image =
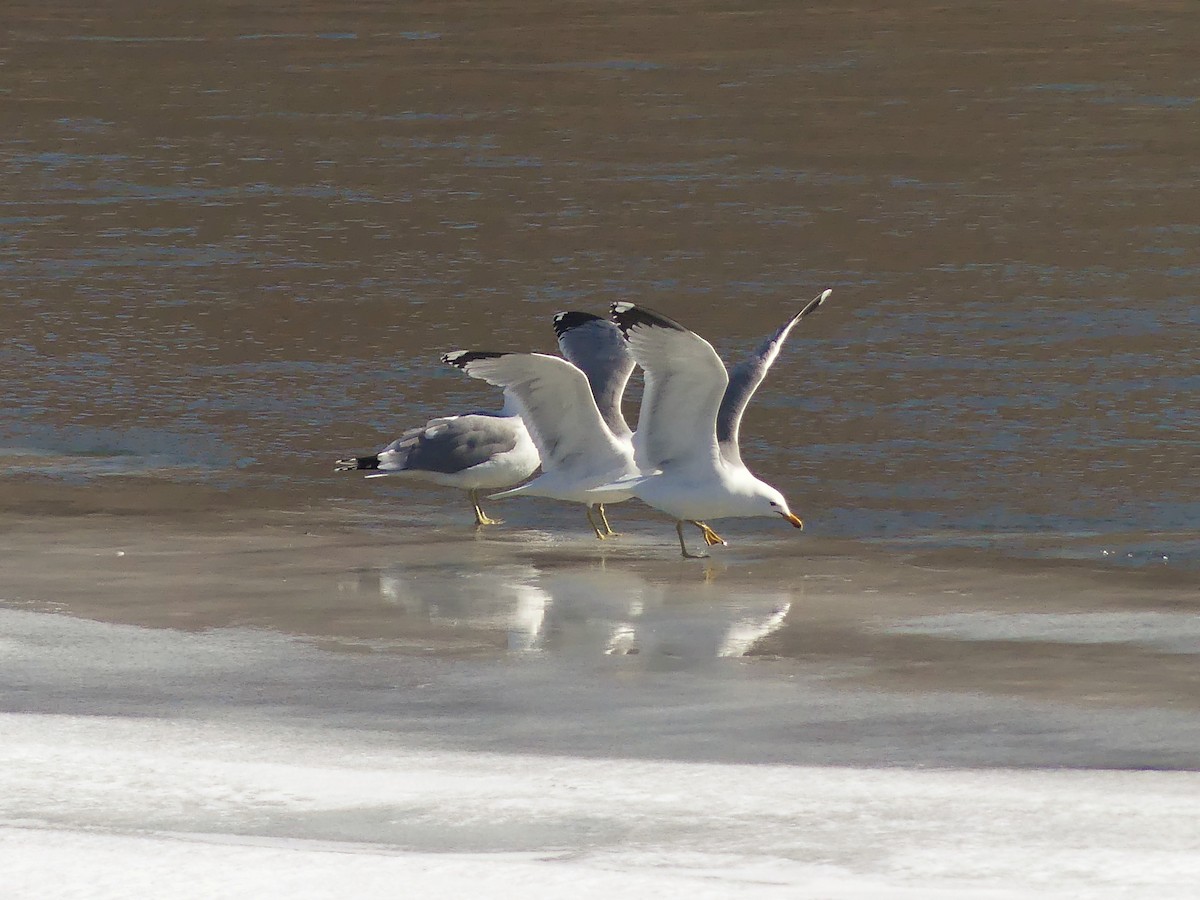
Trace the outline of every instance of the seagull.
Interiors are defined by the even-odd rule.
[[[477,527],[503,523],[487,516],[480,506],[479,491],[509,487],[527,479],[541,464],[538,452],[519,414],[515,397],[506,391],[504,407],[497,413],[476,412],[436,418],[407,431],[376,454],[336,460],[335,471],[368,470],[368,478],[396,475],[441,485],[465,489],[473,508]]]
[[[632,449],[633,432],[624,416],[622,408],[623,395],[636,364],[622,335],[614,323],[600,316],[580,311],[569,311],[556,314],[552,321],[562,356],[583,371],[587,378],[599,413],[615,438]],[[598,517],[605,530],[601,539],[618,535],[608,522],[604,502],[595,506]]]
[[[423,426],[409,430],[375,455],[337,460],[335,471],[370,470],[369,478],[393,474],[465,489],[473,507],[477,526],[501,524],[502,520],[489,518],[480,507],[480,492],[498,490],[519,484],[535,472],[541,460],[521,416],[515,395],[506,390],[504,408],[497,413],[471,413],[432,419]],[[632,433],[620,410],[624,390],[635,365],[622,335],[612,322],[587,312],[563,312],[554,317],[554,326],[561,353],[585,373],[595,401],[614,434],[629,445]],[[601,503],[597,511],[605,530],[599,537],[614,535]]]
[[[600,540],[615,534],[607,520],[603,504],[625,501],[633,495],[626,490],[595,490],[601,486],[639,473],[634,462],[632,433],[620,409],[622,394],[635,365],[625,340],[615,324],[587,312],[560,313],[553,319],[561,350],[569,359],[538,353],[501,353],[459,350],[446,353],[442,359],[473,377],[503,388],[516,402],[542,461],[542,474],[526,484],[490,496],[497,498],[526,495],[586,504],[588,521]]]
[[[703,557],[689,552],[683,538],[683,525],[690,522],[700,528],[708,546],[726,543],[703,520],[707,518],[781,516],[797,528],[804,526],[779,491],[754,476],[744,465],[739,450],[739,428],[745,407],[766,375],[793,327],[829,297],[828,289],[807,304],[736,367],[728,371],[711,344],[666,316],[628,302],[612,303],[612,317],[628,341],[632,356],[645,372],[645,386],[638,424],[633,440],[636,474],[603,486],[600,491],[625,489],[649,505],[674,517],[683,557]]]

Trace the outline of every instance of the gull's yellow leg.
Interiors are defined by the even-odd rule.
[[[593,518],[592,506],[586,506],[586,513],[589,524],[592,528],[597,538],[598,539],[603,540],[607,537],[600,529]]]
[[[603,504],[598,504],[597,508],[600,519],[605,529],[605,537],[610,537],[619,536],[619,534],[613,530],[607,518],[605,508]]]
[[[693,524],[700,529],[708,546],[713,546],[718,545],[727,546],[727,542],[722,538],[705,523],[703,522],[692,520],[691,524]]]
[[[471,501],[475,515],[476,526],[495,525],[502,524],[504,520],[492,519],[485,514],[480,505],[478,491],[474,489],[469,489],[468,494]]]

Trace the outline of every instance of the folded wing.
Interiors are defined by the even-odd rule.
[[[368,477],[378,477],[403,472],[424,472],[445,475],[458,474],[488,462],[500,455],[511,451],[520,443],[525,426],[518,417],[501,417],[484,414],[468,414],[433,419],[422,426],[408,430],[376,454],[368,457],[341,459],[337,461],[338,470],[363,469],[373,471]]]

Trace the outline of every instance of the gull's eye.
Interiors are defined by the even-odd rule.
[[[769,501],[771,507],[776,509],[779,508],[779,504],[777,502],[773,501]]]

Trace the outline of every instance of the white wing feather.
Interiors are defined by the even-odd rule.
[[[629,342],[632,355],[645,372],[645,384],[637,430],[634,435],[635,462],[642,472],[684,467],[694,462],[717,460],[719,453],[716,438],[717,413],[728,382],[727,370],[713,347],[707,341],[666,318],[629,304],[614,304],[614,314]]]
[[[531,437],[541,456],[543,469],[548,472],[590,469],[596,463],[620,453],[619,445],[598,411],[587,378],[579,368],[558,357],[533,353],[511,353],[468,358],[474,354],[467,354],[461,362],[450,353],[447,360],[461,367],[471,376],[504,388],[514,396]]]

